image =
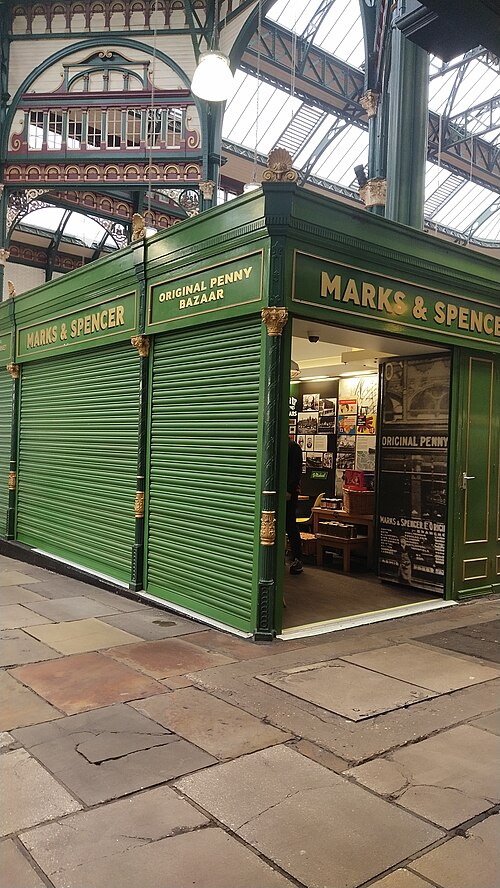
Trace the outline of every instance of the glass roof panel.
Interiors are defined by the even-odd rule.
[[[97,222],[93,219],[80,213],[72,212],[65,225],[63,233],[64,238],[68,237],[76,239],[88,247],[97,247],[103,238],[106,230]]]
[[[58,228],[65,213],[64,209],[53,207],[48,207],[31,211],[23,217],[20,224],[29,226],[41,232],[47,232],[53,234]]]

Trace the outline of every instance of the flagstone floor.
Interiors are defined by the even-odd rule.
[[[0,888],[342,888],[500,888],[500,711],[499,600],[492,598],[308,639],[256,644],[129,598],[0,555],[0,760],[2,795],[0,814]]]

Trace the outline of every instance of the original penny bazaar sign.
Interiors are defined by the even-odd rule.
[[[149,293],[148,320],[148,329],[156,326],[238,306],[242,306],[260,301],[262,297],[262,283],[263,269],[262,250],[213,266],[206,267],[200,271],[180,277],[169,278],[150,286]]]
[[[295,250],[292,292],[292,300],[299,303],[320,306],[348,316],[390,322],[399,326],[428,333],[442,333],[444,338],[494,344],[500,348],[500,305],[495,305],[473,298],[468,299],[434,290],[399,279],[382,277],[352,266],[343,265]]]
[[[48,353],[58,352],[73,347],[91,346],[97,341],[107,341],[129,335],[137,331],[137,293],[133,292],[113,299],[94,304],[77,312],[53,317],[35,325],[20,327],[17,336],[17,361],[29,360]]]

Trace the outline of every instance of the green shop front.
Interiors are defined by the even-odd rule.
[[[467,596],[489,594],[500,589],[500,331],[499,262],[277,181],[250,193],[0,306],[0,347],[8,369],[0,373],[0,468],[5,480],[0,493],[0,528],[4,550],[51,558],[64,569],[78,569],[172,609],[263,640],[292,633],[332,629],[346,617],[377,618],[441,606]],[[285,502],[288,437],[302,445],[303,463],[299,524],[303,529],[304,573],[291,578],[286,565]],[[344,505],[366,491],[367,514],[346,512]],[[301,365],[301,376],[291,383],[292,360]],[[351,372],[342,372],[339,353]]]

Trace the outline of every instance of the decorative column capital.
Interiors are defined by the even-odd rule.
[[[142,335],[135,336],[131,338],[131,345],[137,349],[140,357],[148,357],[149,353],[150,345],[150,339],[148,336]]]
[[[385,206],[387,194],[387,183],[386,179],[380,178],[369,179],[364,186],[360,187],[359,192],[360,196],[366,207],[379,206]]]
[[[276,148],[268,155],[268,165],[262,175],[262,181],[287,182],[295,182],[298,178],[298,172],[292,168],[293,162],[290,153],[284,149],[280,148]]]
[[[20,365],[13,363],[8,363],[6,366],[6,370],[10,373],[13,379],[18,379],[20,376]]]
[[[202,195],[205,200],[211,200],[213,196],[215,186],[215,182],[211,180],[207,180],[199,183],[199,187]]]
[[[7,249],[3,248],[0,248],[0,265],[5,265],[10,255],[10,253]]]
[[[359,103],[367,113],[368,118],[372,118],[376,116],[378,108],[378,104],[380,97],[380,93],[370,89],[360,97]]]
[[[134,213],[132,218],[131,241],[136,241],[141,239],[146,236],[146,225],[144,217],[138,213]]]
[[[262,309],[261,313],[263,322],[266,326],[267,330],[269,336],[281,336],[284,328],[288,320],[288,310],[283,307],[269,307]]]
[[[261,513],[260,541],[263,546],[273,546],[276,538],[276,531],[275,527],[276,521],[275,511],[262,511]]]

